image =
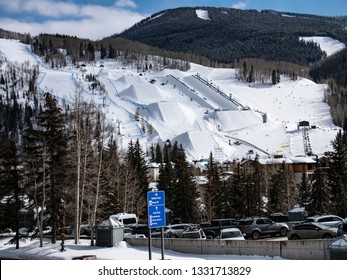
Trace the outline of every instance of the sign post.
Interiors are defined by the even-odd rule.
[[[163,191],[151,191],[147,193],[148,216],[149,239],[150,241],[151,239],[151,229],[154,228],[162,228],[166,226],[165,203],[165,192]],[[162,259],[164,259],[164,234],[162,229],[161,231],[161,243]],[[151,243],[149,240],[149,259],[151,259]]]

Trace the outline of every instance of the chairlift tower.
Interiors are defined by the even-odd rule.
[[[309,128],[306,126],[305,125],[302,129],[303,137],[303,143],[304,147],[305,155],[309,155],[308,156],[312,155],[312,148],[310,143],[309,132]]]

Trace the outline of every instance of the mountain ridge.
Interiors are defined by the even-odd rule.
[[[119,34],[115,34],[114,37],[121,37],[140,42],[163,49],[178,52],[185,52],[191,50],[210,59],[219,63],[231,63],[238,59],[247,58],[261,58],[269,60],[282,60],[303,65],[308,65],[320,60],[325,55],[316,45],[303,42],[298,38],[302,36],[326,35],[345,43],[347,32],[347,17],[336,17],[310,16],[270,11],[242,10],[227,8],[201,7],[188,7],[161,11],[137,23],[132,27]],[[197,10],[202,10],[208,13],[209,21],[198,16]]]

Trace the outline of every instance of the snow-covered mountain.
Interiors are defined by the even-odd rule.
[[[72,99],[77,90],[83,90],[84,96],[93,100],[107,114],[109,121],[114,123],[119,132],[118,141],[121,147],[126,149],[131,139],[139,139],[145,150],[152,144],[177,141],[186,149],[188,160],[199,160],[208,157],[211,151],[216,159],[222,161],[254,157],[257,153],[263,161],[269,161],[277,157],[290,161],[304,156],[309,152],[320,156],[331,149],[330,142],[334,139],[339,128],[333,124],[329,107],[323,100],[327,89],[327,85],[319,85],[309,80],[300,78],[294,82],[283,76],[280,83],[274,86],[269,84],[247,84],[239,82],[236,78],[234,69],[215,69],[193,64],[188,72],[165,69],[158,71],[139,72],[114,60],[98,60],[94,63],[77,68],[70,65],[64,68],[52,69],[43,63],[41,59],[32,53],[30,47],[13,40],[0,39],[0,55],[9,63],[19,64],[27,61],[32,65],[39,65],[40,73],[37,84],[44,92],[49,91],[60,99]],[[94,91],[85,78],[88,73],[95,75],[104,88],[103,92]],[[326,53],[334,53],[342,44],[331,39],[328,44],[325,38]],[[303,121],[309,122],[309,130],[303,130],[298,124]]]

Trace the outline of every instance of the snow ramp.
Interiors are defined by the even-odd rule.
[[[183,147],[192,158],[197,159],[208,158],[211,152],[214,153],[214,148],[217,144],[217,143],[212,134],[208,132],[200,131],[189,131],[180,135],[173,139],[173,143],[175,140],[180,145],[181,143]]]
[[[214,119],[216,124],[219,125],[220,129],[224,131],[232,131],[241,129],[256,125],[264,123],[261,115],[251,110],[243,110],[241,111],[229,110],[227,111],[216,111],[211,113],[209,117]]]
[[[127,88],[119,93],[119,94],[123,99],[131,101],[135,103],[146,105],[162,101],[170,100],[171,96],[171,95],[164,91],[160,89],[156,86],[151,84],[139,84],[137,85],[132,85]]]
[[[115,80],[115,84],[116,84],[118,90],[120,91],[124,90],[130,86],[128,85],[144,85],[149,83],[142,78],[138,76],[129,75],[127,76],[123,76]]]
[[[193,124],[195,121],[195,116],[194,111],[188,111],[183,108],[176,102],[158,102],[160,103],[155,103],[151,104],[147,107],[150,112],[150,116],[155,119],[165,122],[166,124],[170,126],[174,125],[189,124]]]

